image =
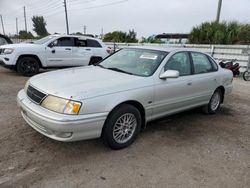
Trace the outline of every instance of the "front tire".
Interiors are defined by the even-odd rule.
[[[19,59],[17,63],[17,72],[22,75],[25,76],[29,77],[34,75],[38,73],[39,73],[39,69],[40,69],[39,63],[35,58],[31,57],[23,57]]]
[[[222,97],[222,91],[220,89],[216,89],[211,98],[208,104],[203,107],[203,112],[205,112],[207,114],[215,114],[218,110],[220,107],[223,95]]]
[[[249,71],[245,71],[243,74],[243,79],[246,81],[250,81],[250,72]]]
[[[141,116],[139,110],[133,106],[128,104],[123,104],[113,111],[108,117],[104,126],[102,136],[104,143],[108,145],[111,149],[116,149],[114,150],[121,149],[127,147],[132,144],[137,137],[140,131],[141,127]]]

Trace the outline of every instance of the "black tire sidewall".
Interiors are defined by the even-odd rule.
[[[39,71],[39,69],[40,67],[38,62],[35,58],[31,57],[23,57],[19,59],[17,63],[17,72],[22,75],[25,76],[29,77],[34,75],[38,73]],[[36,64],[36,69],[35,71],[31,73],[32,72],[27,73],[25,71],[24,73],[21,67],[22,63],[23,63],[27,60],[31,61]]]
[[[250,80],[246,79],[245,75],[248,73],[249,75],[250,73],[247,71],[246,70],[243,74],[243,79],[246,81],[250,81]]]
[[[219,89],[215,90],[215,91],[212,96],[209,102],[208,107],[208,113],[211,114],[215,114],[218,110],[220,108],[222,97],[222,93],[220,89]],[[211,108],[211,101],[213,97],[215,94],[215,93],[219,93],[220,97],[220,102],[217,108],[214,110]]]
[[[102,136],[104,140],[105,143],[112,149],[121,149],[126,147],[132,144],[137,137],[140,131],[141,127],[141,122],[142,122],[140,113],[138,109],[133,106],[128,104],[124,104],[115,109],[108,117],[105,123]],[[137,126],[133,136],[132,136],[130,140],[129,140],[125,143],[121,144],[116,142],[114,138],[113,137],[113,130],[115,123],[119,117],[127,113],[130,113],[134,115],[137,121]]]
[[[92,57],[89,63],[89,65],[95,65],[99,63],[102,59],[103,58],[93,57]]]

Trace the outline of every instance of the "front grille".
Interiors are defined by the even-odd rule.
[[[33,87],[29,85],[27,90],[27,94],[31,100],[39,104],[42,102],[42,101],[46,96],[47,95],[39,91]]]

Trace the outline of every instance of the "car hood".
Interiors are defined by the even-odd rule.
[[[29,82],[33,86],[43,92],[49,94],[69,99],[74,99],[81,100],[95,97],[108,94],[114,93],[137,88],[144,87],[150,84],[149,77],[141,77],[118,72],[95,66],[85,66],[87,67],[82,67],[67,69],[45,73],[32,77]]]
[[[32,48],[42,46],[38,44],[26,43],[19,43],[17,44],[10,44],[2,45],[1,48],[25,48],[23,47]]]

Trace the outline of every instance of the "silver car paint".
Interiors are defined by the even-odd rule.
[[[19,104],[26,114],[23,115],[27,122],[34,128],[34,123],[26,120],[30,117],[33,122],[37,122],[43,128],[55,131],[69,131],[73,132],[73,136],[67,139],[63,139],[46,134],[38,128],[39,132],[51,138],[62,141],[69,141],[87,139],[100,137],[104,122],[109,113],[118,105],[127,101],[135,101],[141,104],[145,110],[145,118],[147,122],[164,116],[207,104],[213,93],[218,86],[224,86],[226,94],[230,93],[232,88],[232,73],[219,67],[217,72],[200,74],[168,79],[164,80],[158,77],[162,74],[164,65],[173,54],[182,51],[193,51],[185,49],[168,49],[169,55],[163,61],[154,74],[150,77],[140,77],[112,71],[98,67],[92,66],[80,68],[75,68],[46,73],[33,77],[29,81],[31,85],[48,94],[81,101],[83,105],[78,116],[60,115],[43,108],[31,102],[23,91],[20,91],[17,99]],[[92,115],[91,123],[101,125],[95,130],[91,130],[89,125],[81,121],[83,117]],[[73,126],[68,125],[60,127],[60,123],[67,122],[69,117],[71,124],[77,125],[78,129]],[[57,127],[50,124],[52,123],[46,121],[47,117],[57,123]],[[101,122],[98,114],[103,114]],[[41,121],[41,115],[46,118]],[[74,134],[78,135],[76,138]]]

